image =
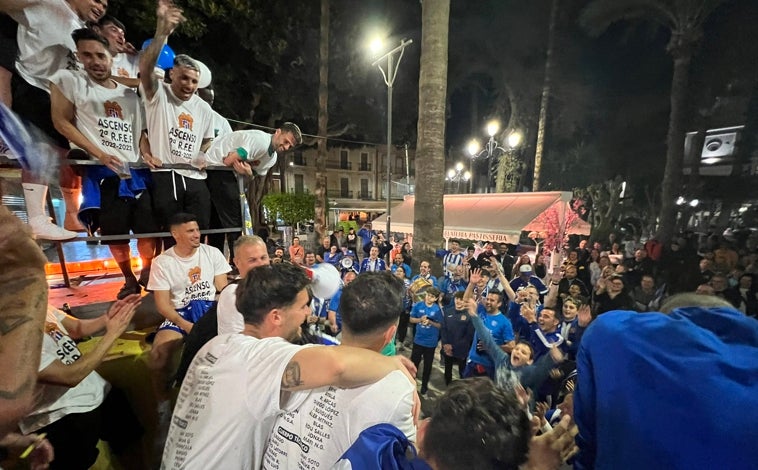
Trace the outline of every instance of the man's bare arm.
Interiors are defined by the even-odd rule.
[[[51,116],[55,129],[75,145],[84,150],[90,155],[96,158],[102,163],[115,172],[119,171],[121,166],[121,162],[119,158],[104,151],[96,144],[87,139],[81,131],[75,126],[75,105],[67,99],[56,85],[51,83],[50,87],[51,107]]]
[[[152,99],[157,89],[158,83],[153,74],[158,58],[169,36],[180,23],[184,21],[181,9],[177,7],[169,0],[159,0],[157,10],[157,22],[155,35],[141,57],[139,66],[140,76],[140,82],[148,100]]]
[[[45,257],[28,232],[28,228],[4,206],[0,206],[0,277],[0,331],[0,436],[15,428],[16,422],[27,413],[33,399],[32,392],[36,381],[40,358],[43,329],[47,310],[47,285],[44,271]]]

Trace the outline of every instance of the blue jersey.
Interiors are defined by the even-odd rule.
[[[431,325],[423,325],[417,322],[416,327],[416,331],[414,339],[414,343],[427,347],[436,347],[440,336],[440,329]],[[440,308],[436,303],[428,307],[425,302],[418,302],[413,307],[411,313],[411,318],[420,318],[426,315],[428,319],[436,323],[442,323],[442,312]]]
[[[481,304],[478,309],[478,314],[482,320],[485,326],[492,334],[494,340],[497,345],[502,345],[510,341],[514,340],[514,334],[510,320],[504,315],[500,313],[493,315],[488,315]],[[477,350],[478,334],[475,334],[469,354],[469,359],[473,362],[483,365],[488,368],[493,369],[495,365],[491,357],[485,351],[479,352]]]
[[[341,330],[342,325],[341,316],[339,309],[339,305],[342,291],[342,286],[333,296],[330,300],[328,310],[335,311],[336,313],[336,322],[339,330]]]

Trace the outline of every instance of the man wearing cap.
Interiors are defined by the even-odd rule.
[[[519,271],[519,276],[510,281],[510,285],[513,290],[516,291],[520,288],[529,285],[535,286],[540,296],[540,302],[544,302],[544,296],[548,293],[548,289],[542,281],[536,276],[533,273],[531,265],[525,264],[520,266]]]

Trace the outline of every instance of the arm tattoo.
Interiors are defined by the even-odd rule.
[[[11,315],[4,317],[0,317],[0,336],[4,336],[11,332],[20,326],[28,322],[33,320],[30,316],[20,315]]]
[[[288,389],[296,387],[303,384],[303,381],[301,381],[300,372],[300,367],[298,362],[291,361],[293,362],[288,363],[283,374],[281,382],[281,387],[284,389]]]

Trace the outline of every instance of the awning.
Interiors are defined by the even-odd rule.
[[[522,193],[444,195],[444,220],[443,237],[511,243],[518,243],[522,231],[554,231],[553,222],[564,218],[572,196],[572,192],[533,192]],[[391,228],[393,232],[413,233],[415,196],[408,196],[400,205],[393,208],[391,214]],[[568,229],[568,233],[590,235],[590,224],[579,219],[574,221]],[[373,221],[375,226],[383,226],[386,222],[386,213]]]

